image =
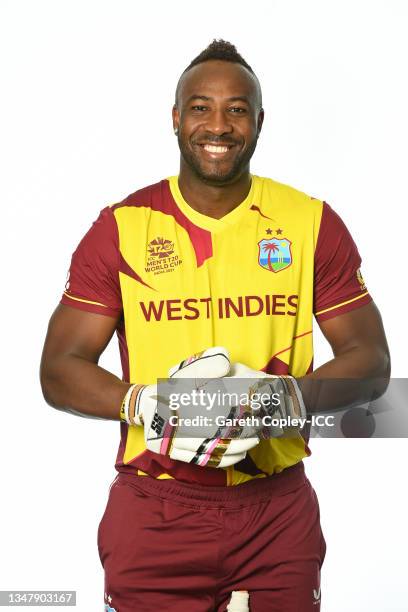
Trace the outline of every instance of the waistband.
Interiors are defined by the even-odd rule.
[[[260,501],[284,495],[300,487],[308,481],[304,468],[304,463],[301,461],[296,464],[285,469],[281,472],[264,478],[253,479],[244,483],[232,486],[211,486],[191,484],[171,479],[167,480],[156,479],[149,476],[138,476],[128,473],[120,472],[114,482],[130,485],[140,491],[157,497],[191,505],[197,505],[231,507],[251,505]]]

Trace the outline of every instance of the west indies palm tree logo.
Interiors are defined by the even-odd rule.
[[[258,242],[259,250],[258,263],[264,268],[272,272],[276,273],[290,266],[292,262],[291,246],[292,242],[286,238],[275,238],[265,239]]]

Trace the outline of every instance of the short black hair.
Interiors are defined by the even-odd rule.
[[[235,46],[231,43],[222,39],[213,39],[213,41],[198,55],[192,60],[183,73],[185,73],[193,67],[201,63],[211,60],[220,60],[234,63],[238,63],[245,67],[250,72],[255,75],[254,71],[246,61],[238,52]]]
[[[184,74],[188,72],[192,68],[197,65],[212,60],[220,60],[239,64],[245,68],[252,74],[255,79],[259,93],[260,106],[262,107],[262,95],[259,80],[252,68],[240,54],[237,50],[235,46],[231,43],[222,39],[214,39],[211,43],[192,60],[182,73],[179,79],[176,90],[175,100],[177,105],[180,82]]]

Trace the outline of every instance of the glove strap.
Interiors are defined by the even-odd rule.
[[[143,385],[132,384],[129,388],[122,402],[120,413],[120,420],[130,425],[134,425],[141,424],[140,419],[137,417],[136,408],[139,392],[145,386]]]

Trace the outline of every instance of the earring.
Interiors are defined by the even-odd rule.
[[[178,135],[178,130],[179,132],[178,128],[175,128],[174,130],[174,134],[177,135]]]

